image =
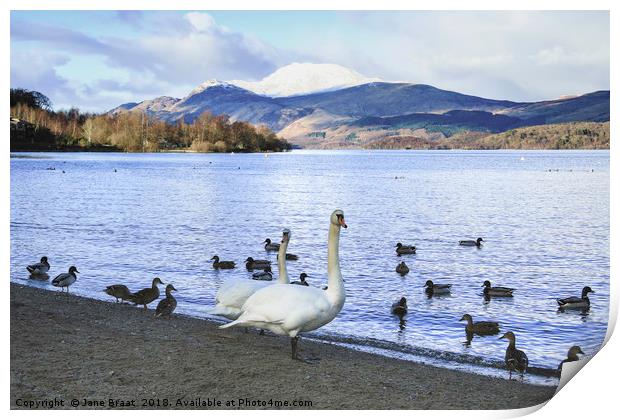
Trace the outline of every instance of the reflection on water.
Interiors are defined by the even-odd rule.
[[[416,348],[494,363],[502,362],[506,344],[494,337],[476,337],[464,348],[462,314],[500,323],[501,331],[512,330],[517,336],[517,346],[527,352],[532,366],[556,367],[572,345],[579,345],[590,355],[602,344],[607,325],[609,292],[609,152],[517,152],[401,151],[301,152],[251,155],[50,153],[11,160],[11,280],[52,289],[49,281],[29,280],[25,267],[47,254],[53,277],[75,264],[81,272],[71,292],[109,300],[101,290],[108,284],[125,283],[132,289],[147,287],[155,275],[176,286],[179,312],[204,315],[222,281],[231,277],[248,278],[243,262],[248,257],[271,260],[276,271],[275,253],[265,253],[263,239],[278,237],[285,226],[293,230],[289,252],[299,256],[299,261],[287,261],[291,279],[306,271],[311,286],[325,286],[328,216],[336,208],[344,209],[350,228],[341,234],[341,264],[348,298],[339,317],[316,334],[355,337],[405,349]],[[590,312],[558,311],[555,298],[579,294],[584,284],[596,289]],[[486,279],[499,286],[515,288],[514,298],[484,298],[481,285]],[[423,288],[426,281],[453,284],[451,294],[428,296]],[[401,323],[390,311],[392,302],[405,295],[410,310]],[[209,259],[215,254],[238,263],[233,270],[213,270]],[[398,242],[417,246],[417,254],[397,256],[393,246]],[[459,239],[485,238],[482,248],[458,246]],[[393,268],[404,260],[411,271],[402,278]]]

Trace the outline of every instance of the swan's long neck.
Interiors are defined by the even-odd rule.
[[[282,241],[278,253],[278,272],[279,274],[278,283],[282,284],[286,284],[290,283],[289,275],[288,274],[286,264],[286,253],[289,241],[290,240],[285,240],[287,241]]]
[[[328,241],[328,284],[327,295],[329,296],[333,303],[341,305],[344,303],[345,295],[345,291],[341,273],[339,258],[339,244],[340,226],[330,223],[330,227]]]

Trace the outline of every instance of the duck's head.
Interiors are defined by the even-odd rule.
[[[588,293],[596,293],[588,286],[587,286],[583,288],[582,292],[582,296],[586,297]]]
[[[346,223],[345,222],[344,214],[342,210],[335,210],[332,214],[330,218],[331,223],[339,227],[343,227],[346,228],[348,227]]]
[[[219,262],[219,257],[218,255],[214,255],[211,259],[212,260],[216,261],[214,262]]]
[[[308,276],[309,277],[305,272],[302,272],[300,275],[300,280],[303,282],[305,282],[305,280]]]
[[[485,242],[484,241],[483,239],[479,237],[479,238],[476,239],[476,242],[479,246],[481,242]]]
[[[79,272],[75,266],[71,266],[69,269],[69,273],[73,274],[74,273],[79,273]]]
[[[499,339],[507,339],[513,342],[515,341],[515,337],[514,333],[509,331],[502,335]]]
[[[403,246],[402,243],[398,242],[396,245],[396,248],[401,248]]]
[[[284,243],[289,241],[291,236],[291,231],[287,228],[285,228],[282,233],[282,238],[281,242]]]
[[[485,287],[491,287],[491,285],[490,281],[486,280],[485,280],[482,286]]]
[[[168,284],[166,287],[166,292],[169,293],[172,291],[177,291],[177,290],[172,284]]]
[[[264,242],[264,243],[269,244],[271,244],[271,242],[270,238],[266,238]]]
[[[576,357],[577,354],[585,354],[580,347],[581,346],[573,346],[569,349],[568,353],[568,357],[572,356]]]
[[[160,278],[158,277],[157,277],[153,279],[152,283],[153,287],[154,287],[159,284],[161,285],[165,285],[164,284]]]
[[[254,261],[252,257],[248,257],[245,261],[247,263],[252,263]]]
[[[399,267],[403,268],[407,267],[406,263],[403,261],[402,260],[399,264]]]
[[[424,286],[427,287],[433,287],[434,285],[432,281],[431,280],[427,280]]]
[[[400,299],[398,304],[400,305],[398,306],[405,306],[407,305],[407,301],[405,297],[401,297],[401,299]]]
[[[460,320],[458,321],[473,321],[472,316],[469,314],[464,314]]]
[[[44,257],[41,257],[40,262],[43,263],[47,263],[48,259],[46,256],[42,256]]]

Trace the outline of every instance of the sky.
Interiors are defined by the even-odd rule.
[[[125,102],[138,102],[160,96],[184,97],[195,86],[208,79],[233,80],[260,80],[278,68],[294,62],[333,63],[353,69],[366,76],[391,81],[431,84],[436,87],[489,98],[519,101],[535,101],[610,89],[610,56],[609,13],[604,11],[464,12],[419,11],[395,12],[359,12],[315,11],[311,12],[239,11],[11,11],[11,86],[40,91],[52,99],[55,110],[77,106],[84,111],[103,112]]]

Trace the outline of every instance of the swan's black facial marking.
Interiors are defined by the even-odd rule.
[[[338,224],[346,229],[348,227],[346,223],[345,224],[344,215],[342,214],[337,214]]]

